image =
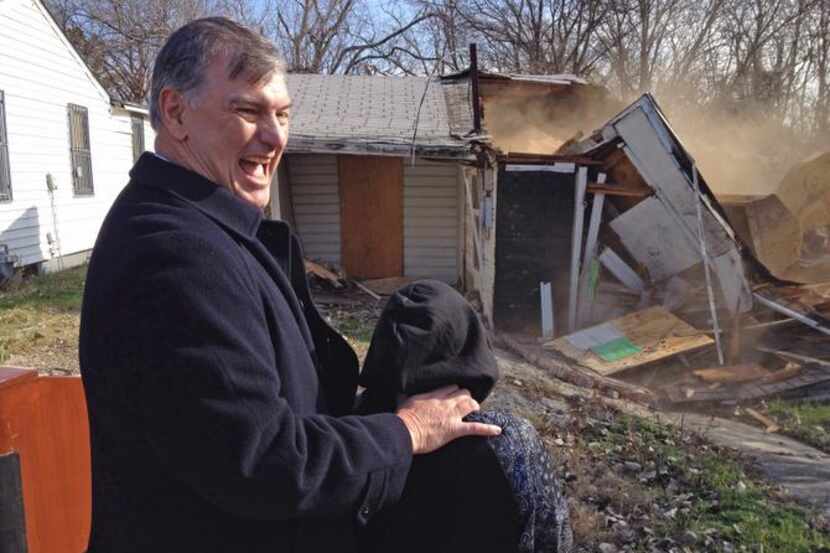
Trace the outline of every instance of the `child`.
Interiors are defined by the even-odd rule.
[[[367,553],[395,551],[401,553],[430,551],[460,553],[468,552],[570,553],[572,546],[567,504],[549,456],[533,427],[524,419],[498,412],[477,412],[466,419],[501,426],[502,434],[493,438],[466,437],[454,441],[435,452],[415,457],[401,501],[373,518],[362,537],[361,551]],[[442,282],[425,280],[401,288],[390,298],[377,324],[359,381],[366,388],[358,401],[357,412],[363,414],[394,411],[406,397],[452,384],[469,390],[475,401],[484,402],[498,379],[498,366],[484,328],[472,307],[457,291]]]

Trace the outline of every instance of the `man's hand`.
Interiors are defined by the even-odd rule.
[[[428,453],[438,449],[456,438],[469,435],[488,436],[495,436],[501,433],[499,426],[473,422],[464,422],[462,418],[470,413],[479,410],[479,405],[470,395],[469,391],[454,385],[437,389],[431,392],[411,396],[401,405],[396,414],[402,419],[411,434],[414,454]]]

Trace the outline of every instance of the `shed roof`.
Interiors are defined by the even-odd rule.
[[[359,151],[405,155],[413,145],[420,155],[445,154],[450,157],[470,155],[467,142],[452,135],[447,103],[441,81],[424,77],[406,77],[304,74],[288,74],[288,88],[293,100],[291,134],[287,151]]]

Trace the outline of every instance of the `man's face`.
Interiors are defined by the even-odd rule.
[[[234,195],[260,208],[264,207],[269,203],[271,181],[287,142],[288,136],[290,99],[283,74],[268,77],[258,84],[250,84],[244,75],[230,81],[227,76],[226,58],[217,55],[206,71],[205,81],[190,104],[186,102],[181,114],[182,126],[186,132],[184,147],[191,168],[216,183],[229,189]]]

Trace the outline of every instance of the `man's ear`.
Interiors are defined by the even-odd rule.
[[[164,88],[159,95],[159,109],[162,122],[172,137],[179,141],[183,141],[187,139],[188,133],[183,123],[184,117],[184,112],[187,108],[187,101],[179,91],[171,88]]]

